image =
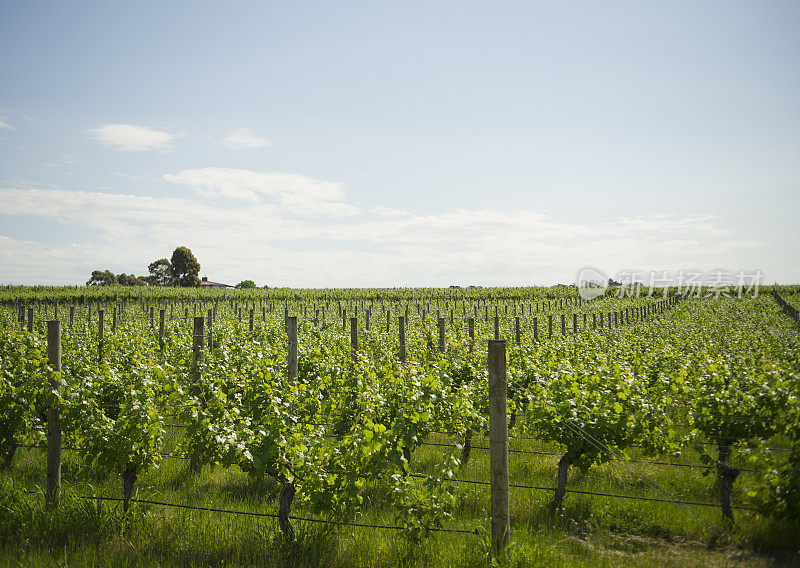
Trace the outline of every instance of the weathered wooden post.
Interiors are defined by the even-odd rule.
[[[357,320],[358,318],[354,317],[350,319],[350,328],[351,350],[351,358],[353,362],[356,362],[358,358],[358,351],[359,347],[358,343]]]
[[[475,318],[471,317],[467,319],[468,327],[469,349],[471,353],[474,347],[475,337]]]
[[[491,504],[491,524],[493,547],[495,553],[500,553],[507,547],[510,538],[508,457],[507,404],[506,355],[506,342],[502,340],[488,341],[490,435]]]
[[[165,318],[165,309],[160,309],[159,322],[159,345],[161,350],[163,351],[164,347]]]
[[[47,413],[47,478],[46,501],[51,506],[57,504],[60,494],[61,468],[61,433],[58,410],[54,407],[49,407]],[[60,320],[47,321],[47,343],[48,363],[54,372],[61,372],[61,331]],[[51,384],[54,394],[58,395],[60,388],[57,382],[51,378]]]
[[[206,327],[208,328],[207,335],[208,352],[211,353],[214,351],[214,310],[208,310],[206,317],[206,321],[208,324]]]
[[[401,363],[406,363],[406,348],[405,325],[406,320],[404,316],[399,316],[399,341],[400,359]]]
[[[297,316],[292,316],[287,318],[286,319],[286,327],[288,339],[288,380],[293,383],[296,382],[298,375],[298,331]]]
[[[201,368],[203,360],[204,342],[204,316],[195,316],[193,325],[192,346],[192,355],[193,361],[192,378],[193,382],[192,389],[195,395],[199,395],[200,391],[199,384],[201,377]],[[189,468],[192,473],[199,475],[201,471],[202,467],[198,454],[191,454]]]
[[[102,361],[103,357],[104,341],[104,310],[100,309],[98,312],[98,360]]]
[[[520,317],[518,316],[516,317],[515,318],[515,343],[518,347],[521,343],[521,336],[520,321]]]
[[[499,316],[495,315],[494,318],[494,340],[499,340],[500,338],[499,325]]]
[[[445,353],[445,322],[444,318],[438,318],[437,324],[438,330],[438,349],[440,353]]]

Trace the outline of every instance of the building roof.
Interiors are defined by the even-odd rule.
[[[220,283],[209,281],[205,278],[201,281],[201,287],[205,286],[206,287],[216,287],[229,288],[233,287],[233,286],[222,283]]]

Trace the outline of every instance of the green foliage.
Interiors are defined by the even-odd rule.
[[[172,284],[176,286],[185,287],[196,287],[200,285],[199,273],[201,266],[190,250],[187,247],[181,246],[176,248],[171,257],[172,277]]]
[[[52,390],[50,384],[50,376],[47,369],[47,357],[43,343],[37,335],[12,328],[0,335],[0,415],[0,467],[9,467],[18,445],[40,439],[39,433],[44,423],[42,416],[47,407],[46,402],[52,400]]]
[[[92,272],[92,276],[86,284],[88,286],[111,286],[115,285],[124,286],[143,286],[147,284],[145,280],[132,274],[129,275],[124,273],[115,276],[110,270],[102,271],[96,270]]]
[[[258,288],[253,280],[243,280],[236,285],[235,288],[240,289],[253,289]]]
[[[172,264],[167,258],[162,258],[152,262],[148,266],[149,277],[148,278],[148,283],[152,286],[168,286],[172,284],[174,278]]]
[[[236,466],[253,477],[293,482],[297,489],[296,503],[329,519],[356,520],[365,505],[378,496],[413,540],[444,524],[458,505],[451,479],[460,467],[458,442],[442,452],[440,461],[420,472],[418,458],[422,446],[434,435],[459,441],[486,433],[488,425],[486,341],[493,331],[484,314],[511,308],[500,333],[510,337],[516,303],[466,296],[472,291],[443,291],[427,296],[418,291],[352,291],[240,290],[235,295],[201,290],[157,289],[136,290],[73,291],[80,300],[130,301],[116,333],[106,335],[103,362],[98,361],[96,330],[79,305],[75,327],[65,331],[60,403],[66,440],[85,467],[104,475],[154,469],[164,448],[163,424],[175,421],[186,426],[177,454],[195,456],[205,465]],[[640,320],[626,327],[582,330],[532,342],[531,323],[566,308],[589,315],[654,304],[654,300],[605,298],[583,305],[536,300],[536,312],[525,311],[523,345],[509,348],[509,409],[518,413],[517,430],[575,456],[575,465],[585,471],[632,450],[663,456],[699,449],[713,459],[711,443],[732,439],[764,474],[755,481],[737,482],[776,515],[790,515],[797,497],[797,452],[785,461],[752,449],[775,434],[797,441],[798,338],[770,298],[689,301],[664,318]],[[24,334],[8,315],[3,315],[0,350],[0,403],[12,410],[0,418],[4,440],[41,440],[41,412],[53,399],[40,332]],[[177,319],[167,323],[163,348],[144,315],[156,301],[199,303],[198,315],[214,309],[213,349],[193,365],[189,326],[178,303]],[[300,316],[299,378],[288,380],[283,309]],[[359,353],[352,361],[348,335],[342,332],[342,313],[352,315],[359,308]],[[436,310],[447,314],[456,311],[441,354],[431,324]],[[409,312],[406,364],[397,361],[397,314]],[[238,321],[241,307],[254,308],[260,302],[254,329]],[[477,314],[475,344],[470,344],[462,317]],[[365,309],[373,309],[370,333],[364,331]],[[390,311],[390,330],[385,328],[382,305]]]
[[[102,271],[98,270],[93,270],[91,277],[86,283],[86,286],[110,286],[118,283],[116,275],[109,270]]]
[[[124,273],[117,275],[117,280],[119,285],[124,286],[143,286],[147,284],[147,283],[142,277],[138,277],[132,274],[128,275]]]

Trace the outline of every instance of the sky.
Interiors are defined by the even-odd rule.
[[[233,284],[250,278],[260,285],[305,287],[549,285],[574,282],[581,267],[591,266],[606,274],[693,271],[762,274],[764,283],[800,283],[800,10],[797,1],[634,1],[544,2],[38,2],[0,2],[0,284],[84,284],[95,269],[146,275],[148,264],[185,245],[192,250],[209,280]]]

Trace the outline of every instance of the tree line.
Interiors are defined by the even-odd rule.
[[[201,266],[189,248],[180,245],[174,251],[170,259],[164,258],[156,260],[149,264],[148,269],[149,275],[143,276],[130,275],[123,273],[116,275],[109,270],[94,270],[90,278],[86,283],[87,286],[104,286],[111,285],[134,286],[165,286],[196,287],[200,285],[199,273]]]

